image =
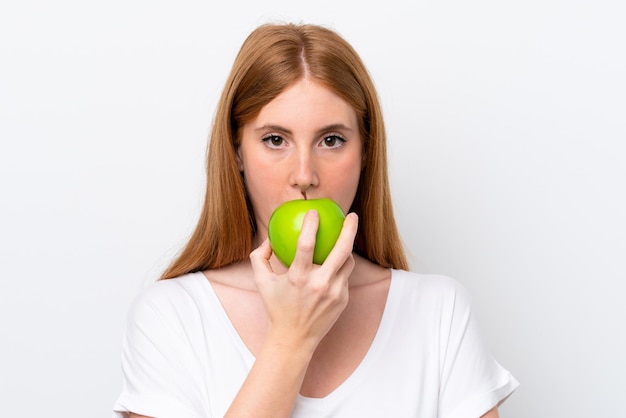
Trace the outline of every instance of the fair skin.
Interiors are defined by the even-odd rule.
[[[356,193],[361,169],[362,147],[355,112],[347,103],[329,89],[305,78],[286,90],[264,107],[256,118],[244,125],[238,155],[239,168],[243,173],[257,223],[256,249],[250,254],[250,260],[215,270],[205,272],[236,329],[256,359],[255,363],[225,417],[289,417],[298,394],[320,399],[331,393],[351,375],[365,356],[375,336],[385,305],[390,283],[390,271],[351,253],[358,226],[356,214],[347,215],[338,243],[322,266],[311,264],[318,221],[317,213],[311,211],[305,218],[294,262],[288,270],[273,256],[266,233],[269,216],[278,205],[291,199],[328,197],[335,200],[347,213]],[[482,417],[498,418],[495,408]],[[350,350],[338,349],[350,345]],[[129,417],[143,417],[132,413]]]

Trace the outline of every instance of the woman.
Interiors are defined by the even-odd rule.
[[[373,84],[356,51],[337,34],[318,25],[262,25],[250,34],[237,56],[217,109],[209,144],[206,197],[200,220],[188,244],[158,282],[138,296],[130,312],[123,345],[124,387],[115,407],[118,416],[193,417],[498,417],[497,406],[518,387],[515,379],[492,359],[481,343],[465,292],[453,279],[410,273],[393,216],[388,181],[383,120]],[[267,238],[268,217],[282,202],[302,198],[332,198],[348,214],[336,245],[322,266],[311,263],[319,216],[313,210],[306,215],[293,264],[288,269],[275,258]]]

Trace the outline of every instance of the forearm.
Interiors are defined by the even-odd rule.
[[[250,258],[257,287],[266,307],[269,321],[269,330],[262,347],[256,355],[256,361],[226,414],[226,418],[261,418],[268,417],[277,418],[290,416],[315,349],[346,307],[349,298],[347,282],[354,266],[352,250],[358,224],[357,216],[353,213],[347,216],[340,236],[333,250],[322,266],[315,266],[311,263],[319,218],[316,212],[309,212],[305,218],[298,242],[298,249],[294,261],[287,272],[281,275],[274,273],[270,265],[271,247],[267,239],[251,253]]]
[[[499,418],[498,410],[497,407],[495,407],[489,411],[480,418]]]
[[[312,355],[312,351],[297,345],[269,339],[258,354],[255,362],[249,374],[224,418],[247,418],[252,416],[260,418],[267,417],[277,418],[290,416]]]

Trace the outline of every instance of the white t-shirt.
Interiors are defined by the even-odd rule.
[[[477,418],[507,398],[519,386],[514,377],[494,360],[483,345],[465,290],[454,280],[443,276],[425,275],[392,269],[392,277],[387,301],[378,331],[367,354],[352,375],[335,390],[324,398],[309,398],[298,395],[292,418],[355,417]],[[189,417],[222,418],[245,379],[255,360],[230,321],[210,283],[202,273],[193,273],[177,278],[157,282],[138,295],[129,313],[122,351],[123,388],[114,408],[114,417],[120,417],[122,410],[159,418],[184,418]]]

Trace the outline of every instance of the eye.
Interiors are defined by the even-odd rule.
[[[271,134],[262,138],[262,142],[265,143],[268,147],[273,148],[278,148],[284,145],[285,141],[284,140],[281,136]]]
[[[346,140],[340,136],[336,135],[329,135],[323,138],[321,145],[327,148],[335,148],[340,147],[344,142],[345,144]]]

